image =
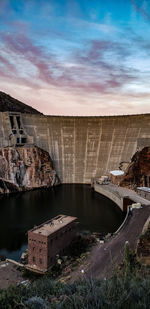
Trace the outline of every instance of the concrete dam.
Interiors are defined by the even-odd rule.
[[[131,158],[136,151],[150,145],[150,114],[122,116],[77,117],[70,116],[46,116],[39,113],[35,114],[5,111],[0,113],[0,147],[6,147],[15,145],[14,138],[11,127],[12,117],[20,123],[23,130],[22,140],[17,139],[16,145],[21,143],[34,144],[43,149],[49,152],[54,164],[54,167],[62,183],[90,183],[92,177],[97,177],[101,175],[108,175],[110,170],[118,169],[120,163],[129,163]]]

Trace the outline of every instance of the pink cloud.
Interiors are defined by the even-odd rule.
[[[110,43],[103,41],[92,41],[91,46],[84,57],[78,55],[72,60],[77,63],[77,67],[73,66],[68,68],[63,67],[63,64],[57,61],[53,54],[49,53],[49,55],[39,46],[34,45],[32,41],[26,36],[21,34],[14,35],[4,34],[2,35],[3,41],[10,52],[13,51],[16,55],[23,56],[33,65],[34,65],[37,71],[37,79],[42,82],[52,85],[60,87],[65,87],[82,90],[84,91],[88,89],[91,91],[105,92],[110,90],[108,89],[114,87],[119,87],[121,83],[118,82],[113,75],[113,82],[110,78],[107,78],[107,81],[103,81],[99,75],[94,71],[92,67],[89,67],[89,64],[94,61],[98,65],[102,68],[110,72],[114,70],[114,65],[107,64],[102,58],[102,54],[110,47]],[[55,71],[60,73],[55,75]],[[82,65],[84,65],[84,71],[82,66]],[[92,81],[94,77],[95,81]]]
[[[9,76],[12,72],[16,72],[15,68],[4,56],[0,55],[0,66],[2,67],[1,70],[1,74],[2,72],[5,76]],[[5,67],[7,70],[4,71],[3,68]]]
[[[57,90],[62,88],[71,93],[82,93],[83,95],[87,92],[91,92],[99,94],[109,94],[118,93],[124,85],[137,79],[137,72],[131,72],[121,63],[111,63],[106,60],[104,56],[106,52],[110,50],[120,56],[124,54],[125,51],[122,45],[107,41],[94,40],[87,42],[86,48],[80,50],[80,51],[72,53],[72,58],[69,60],[74,64],[70,65],[66,65],[57,60],[52,52],[47,53],[41,46],[37,46],[27,35],[20,33],[14,35],[3,33],[2,38],[5,49],[9,51],[9,58],[13,52],[17,59],[22,59],[22,57],[27,61],[28,69],[25,76],[21,76],[21,71],[17,73],[17,61],[13,64],[7,59],[3,57],[0,59],[5,69],[1,69],[3,76],[5,76],[9,82],[13,79],[14,82],[21,84],[34,89],[43,89],[52,86],[56,87]],[[32,66],[34,69],[34,75],[32,71]]]

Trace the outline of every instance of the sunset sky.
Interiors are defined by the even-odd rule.
[[[150,1],[140,0],[0,0],[0,90],[3,91],[46,114],[57,115],[109,115],[145,113],[150,112]]]

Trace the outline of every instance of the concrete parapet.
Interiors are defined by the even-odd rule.
[[[135,192],[134,191],[111,184],[106,185],[102,185],[94,184],[93,187],[95,191],[105,196],[110,199],[119,206],[122,211],[127,211],[127,210],[128,205],[130,205],[135,202],[136,203],[141,203],[141,205],[149,205],[149,201],[141,197]]]

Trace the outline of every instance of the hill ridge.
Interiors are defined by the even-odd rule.
[[[4,112],[9,111],[14,112],[18,112],[32,114],[42,114],[37,110],[30,106],[12,97],[4,92],[0,91],[0,112]]]

